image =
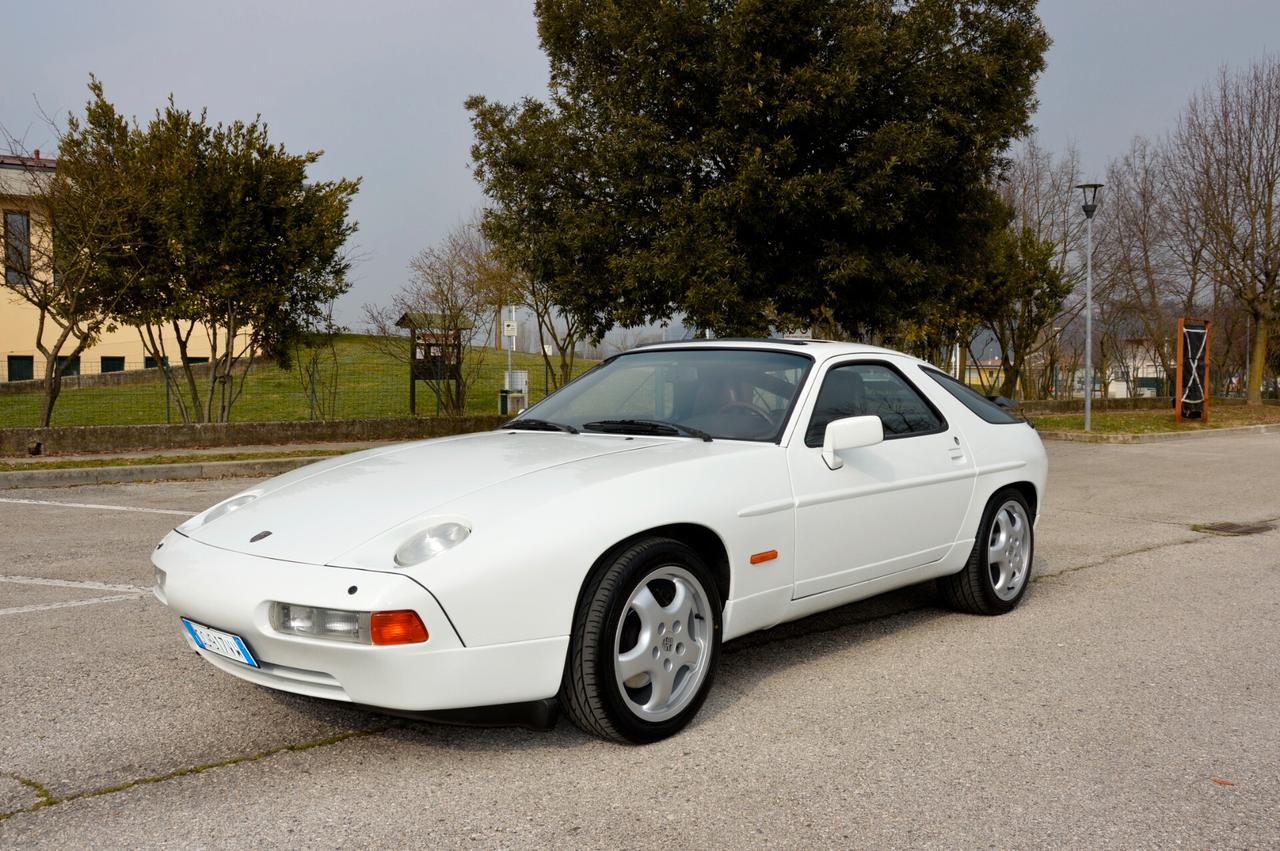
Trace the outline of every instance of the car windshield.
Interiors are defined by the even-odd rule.
[[[689,348],[631,352],[613,358],[546,398],[513,421],[513,426],[524,421],[542,421],[589,432],[672,435],[692,438],[776,441],[780,436],[791,407],[813,361],[808,356],[769,350]]]

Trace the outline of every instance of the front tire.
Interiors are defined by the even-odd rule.
[[[973,549],[965,566],[959,573],[938,579],[937,586],[944,601],[954,609],[972,614],[995,615],[1007,613],[1017,606],[1025,593],[1029,580],[1034,550],[1034,528],[1031,521],[1031,513],[1024,496],[1015,488],[1005,488],[995,494],[985,509]]]
[[[575,615],[560,702],[569,718],[584,731],[615,741],[641,744],[661,740],[679,731],[696,715],[710,688],[719,657],[722,601],[712,573],[695,551],[680,542],[665,538],[648,538],[627,546],[588,582]]]

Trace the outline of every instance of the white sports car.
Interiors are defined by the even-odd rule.
[[[1047,469],[1043,446],[1032,427],[926,362],[890,350],[835,342],[709,340],[648,346],[611,358],[495,431],[395,445],[326,460],[254,486],[181,524],[155,548],[156,595],[179,615],[186,641],[207,661],[231,674],[268,687],[423,717],[553,724],[559,706],[584,730],[619,741],[648,742],[674,734],[692,719],[709,691],[722,641],[910,584],[935,580],[945,601],[966,612],[995,615],[1014,609],[1026,590]]]

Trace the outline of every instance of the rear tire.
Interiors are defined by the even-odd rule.
[[[948,606],[962,612],[983,615],[1000,615],[1015,609],[1025,593],[1029,581],[1034,551],[1034,528],[1031,521],[1031,513],[1024,496],[1015,488],[1005,488],[993,495],[984,511],[973,549],[965,566],[959,573],[938,579],[936,583],[941,597]]]
[[[649,538],[630,544],[619,552],[587,583],[576,612],[559,700],[569,719],[586,732],[615,741],[641,744],[663,739],[679,731],[697,714],[712,684],[720,647],[722,603],[713,575],[697,553],[682,543],[668,538]]]

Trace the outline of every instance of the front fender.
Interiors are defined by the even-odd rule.
[[[615,544],[645,530],[677,523],[694,523],[711,529],[724,542],[730,561],[730,599],[793,584],[791,492],[784,451],[775,445],[720,441],[692,446],[682,438],[637,451],[584,460],[538,472],[475,492],[439,508],[451,516],[465,518],[474,531],[462,544],[406,572],[434,593],[468,647],[567,636],[580,590],[592,565]],[[403,527],[382,535],[343,558],[342,565],[384,569],[409,531]],[[777,549],[778,558],[755,566],[749,565],[750,554]]]

